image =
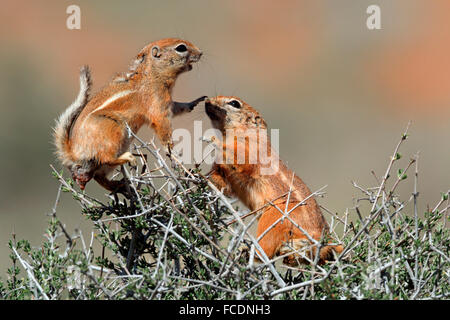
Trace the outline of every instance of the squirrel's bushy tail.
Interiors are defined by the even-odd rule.
[[[58,117],[54,130],[54,142],[57,149],[56,154],[63,164],[67,166],[72,164],[70,141],[70,133],[73,123],[86,105],[88,101],[90,88],[91,88],[91,78],[90,71],[88,66],[83,66],[80,71],[80,91],[75,101]]]

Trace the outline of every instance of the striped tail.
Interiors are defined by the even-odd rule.
[[[90,71],[88,66],[83,66],[80,71],[80,90],[76,99],[58,118],[56,121],[56,125],[54,129],[54,142],[57,149],[56,154],[57,156],[65,166],[71,166],[73,162],[71,154],[70,137],[70,132],[73,125],[78,116],[86,105],[88,101],[90,88],[92,84],[91,79]]]

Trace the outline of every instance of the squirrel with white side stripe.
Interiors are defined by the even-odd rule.
[[[293,171],[288,168],[271,147],[271,143],[267,137],[267,124],[258,111],[237,97],[216,96],[205,100],[205,110],[214,128],[220,131],[223,139],[213,139],[219,150],[216,160],[209,175],[211,182],[227,196],[236,197],[240,200],[252,211],[260,215],[258,220],[257,233],[259,244],[269,259],[279,255],[285,255],[284,262],[290,265],[307,262],[302,256],[291,252],[305,250],[310,259],[314,259],[316,252],[315,247],[311,246],[314,242],[321,240],[322,236],[329,236],[329,227],[317,203],[308,187]],[[334,252],[338,254],[343,251],[343,245],[328,243],[319,248],[319,264],[334,258]],[[270,165],[273,170],[265,172],[268,164],[261,155],[267,151],[269,162],[276,162],[276,166]],[[286,213],[285,217],[282,212]]]
[[[170,151],[172,144],[172,134],[171,117],[190,111],[207,97],[201,97],[187,104],[173,101],[171,95],[177,78],[181,73],[192,70],[192,64],[198,61],[203,54],[196,46],[185,40],[169,38],[151,43],[142,49],[136,58],[128,73],[118,76],[89,100],[89,92],[91,85],[91,79],[88,67],[82,67],[80,75],[80,90],[77,98],[57,120],[54,132],[54,139],[57,149],[56,154],[61,161],[71,172],[73,178],[82,190],[92,178],[109,191],[124,192],[124,183],[120,181],[110,181],[107,176],[118,165],[135,162],[135,158],[128,150],[131,142],[126,125],[135,133],[145,124],[152,127],[162,144]]]

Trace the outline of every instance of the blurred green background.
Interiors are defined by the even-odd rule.
[[[0,276],[9,264],[7,242],[13,232],[37,245],[41,242],[48,217],[55,200],[58,183],[51,175],[50,164],[61,167],[54,157],[51,136],[54,120],[72,101],[78,92],[78,69],[86,63],[92,67],[95,91],[108,82],[116,72],[125,71],[135,55],[147,43],[165,37],[179,37],[191,41],[204,51],[204,58],[191,72],[180,76],[173,97],[178,100],[191,100],[201,95],[236,95],[260,110],[270,127],[280,129],[280,155],[313,190],[327,184],[326,196],[318,201],[329,209],[341,213],[351,206],[358,193],[349,182],[354,179],[363,186],[375,186],[372,170],[380,177],[384,172],[394,148],[409,120],[413,120],[409,139],[402,150],[404,166],[413,154],[420,150],[419,171],[420,208],[435,204],[450,185],[450,1],[426,1],[409,0],[389,1],[374,0],[282,1],[113,1],[109,0],[83,1],[12,1],[0,0],[0,27],[0,165]],[[63,194],[57,213],[71,232],[77,227],[89,231],[90,224],[81,216],[79,208],[69,194]],[[382,30],[366,29],[366,9],[371,3],[381,6]],[[175,121],[175,127],[192,128],[193,120],[204,120],[206,128],[209,124],[201,104],[195,111]],[[68,30],[66,9],[71,3],[81,6],[81,30]],[[406,201],[412,192],[413,180],[409,179],[400,190]],[[103,192],[93,181],[86,190],[102,196]]]

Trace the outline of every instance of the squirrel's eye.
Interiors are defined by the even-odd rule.
[[[239,101],[235,100],[232,100],[228,102],[229,105],[235,108],[236,108],[240,109],[241,107],[241,105]]]
[[[182,44],[179,45],[174,49],[178,52],[186,52],[187,50],[187,49],[186,45]]]

